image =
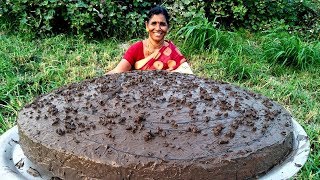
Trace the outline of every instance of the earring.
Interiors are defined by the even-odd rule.
[[[149,32],[148,28],[147,30],[146,28],[146,32]]]

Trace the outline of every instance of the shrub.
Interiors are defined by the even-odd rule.
[[[208,19],[211,22],[218,22],[219,27],[223,26],[229,29],[238,28],[244,28],[254,30],[264,30],[272,28],[282,24],[288,25],[291,30],[300,31],[298,30],[309,31],[315,29],[315,33],[319,31],[319,21],[320,3],[312,0],[306,0],[302,1],[298,0],[259,1],[253,0],[223,0],[207,1],[199,0],[195,1],[191,0],[176,1],[172,0],[154,0],[150,1],[134,0],[113,1],[109,0],[46,0],[42,1],[36,0],[4,0],[0,2],[0,16],[9,18],[16,23],[20,30],[41,34],[65,32],[84,33],[90,36],[100,35],[109,37],[114,36],[121,38],[125,37],[130,38],[140,36],[143,34],[145,15],[148,10],[156,4],[163,4],[171,12],[174,28],[180,28],[187,24],[191,18],[201,16]],[[312,28],[302,29],[307,26]]]
[[[29,32],[32,31],[38,34],[55,33],[63,32],[84,33],[90,36],[101,35],[110,37],[113,36],[123,37],[123,35],[128,35],[130,37],[139,35],[139,30],[143,29],[143,25],[146,12],[154,3],[158,3],[157,1],[151,2],[144,2],[140,0],[126,1],[94,0],[77,0],[73,1],[65,0],[47,0],[43,1],[35,0],[5,0],[5,4],[0,4],[1,7],[3,7],[1,11],[5,17],[9,17],[15,20],[21,30]]]

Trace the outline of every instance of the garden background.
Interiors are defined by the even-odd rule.
[[[197,1],[187,0],[175,1],[171,0],[159,1],[126,0],[122,1],[98,0],[1,0],[0,5],[0,135],[15,125],[18,111],[25,105],[41,94],[48,93],[59,87],[75,82],[104,75],[106,71],[111,70],[120,60],[125,50],[129,44],[146,37],[144,22],[148,10],[156,4],[162,4],[168,9],[172,17],[170,33],[167,37],[176,44],[187,58],[196,76],[228,82],[264,95],[284,106],[303,127],[308,134],[311,144],[311,151],[307,162],[300,172],[293,178],[298,179],[320,179],[320,111],[320,67],[320,0],[280,0],[276,1],[234,0]]]

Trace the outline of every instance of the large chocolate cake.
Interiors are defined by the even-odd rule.
[[[60,88],[49,94],[41,96],[21,110],[18,117],[18,124],[20,139],[20,144],[26,156],[32,161],[42,167],[53,172],[55,176],[65,179],[235,179],[255,178],[266,172],[281,161],[292,149],[293,137],[291,117],[289,113],[279,105],[265,97],[229,84],[200,78],[190,75],[160,71],[137,71],[125,73],[109,75]]]

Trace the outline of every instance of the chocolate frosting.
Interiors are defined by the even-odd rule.
[[[200,78],[195,76],[177,73],[168,73],[164,71],[135,71],[125,73],[108,75],[63,87],[45,95],[39,97],[20,111],[18,117],[18,123],[21,146],[26,156],[39,165],[51,171],[57,176],[64,179],[164,179],[234,179],[253,178],[267,171],[282,160],[292,149],[292,142],[293,138],[291,116],[285,109],[273,101],[263,96],[227,83]]]

